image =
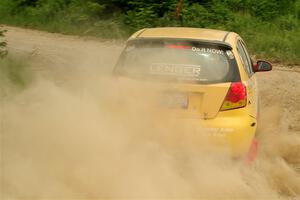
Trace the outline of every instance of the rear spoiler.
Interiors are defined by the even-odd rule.
[[[194,42],[200,44],[216,46],[225,48],[229,50],[231,50],[233,49],[231,45],[228,43],[222,41],[212,40],[190,39],[192,38],[176,38],[152,37],[142,38],[144,37],[138,37],[140,38],[129,39],[127,42],[127,44],[138,43],[138,42],[155,41],[168,41],[173,42],[171,41],[181,42],[179,41],[186,42]]]

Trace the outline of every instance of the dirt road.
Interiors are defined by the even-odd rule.
[[[171,197],[187,198],[191,197],[206,198],[251,198],[272,199],[282,197],[300,197],[300,70],[277,65],[271,73],[259,73],[258,77],[261,101],[260,156],[256,166],[241,172],[240,168],[227,161],[220,163],[220,159],[213,159],[204,156],[200,157],[189,156],[182,165],[171,154],[149,138],[148,124],[142,123],[134,126],[124,118],[113,119],[110,103],[116,86],[107,78],[122,48],[122,42],[107,41],[54,34],[11,27],[6,27],[8,47],[11,56],[20,58],[31,65],[29,69],[35,76],[34,81],[25,89],[1,101],[1,187],[0,191],[4,199],[24,198],[45,199],[105,198],[114,197],[162,198]],[[71,83],[63,86],[57,80],[68,78]],[[1,87],[11,87],[9,84]],[[125,126],[122,120],[128,122]],[[132,115],[132,119],[137,119]]]

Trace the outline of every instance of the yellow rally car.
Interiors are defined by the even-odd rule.
[[[138,82],[138,84],[146,81],[168,85],[169,90],[164,90],[165,100],[164,105],[170,109],[176,110],[177,113],[190,121],[196,129],[198,125],[204,127],[216,136],[220,136],[225,143],[229,145],[233,155],[238,156],[248,155],[248,160],[252,160],[256,157],[257,151],[257,143],[255,136],[257,127],[258,107],[258,96],[256,76],[255,72],[268,71],[272,70],[272,65],[265,61],[259,61],[255,64],[253,64],[242,39],[237,33],[217,30],[194,28],[172,27],[174,28],[156,28],[144,29],[137,32],[130,37],[122,54],[114,70],[114,74],[118,77],[130,79]]]

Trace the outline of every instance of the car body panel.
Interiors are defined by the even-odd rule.
[[[168,27],[166,28],[157,28],[145,29],[137,34],[136,36],[140,38],[145,38],[149,37],[156,38],[154,37],[163,38],[187,38],[192,39],[211,40],[222,41],[227,32],[225,31],[220,31],[209,29],[194,28],[174,27]]]
[[[230,86],[230,83],[211,84],[207,85],[193,84],[182,83],[178,84],[166,83],[161,83],[145,82],[144,80],[142,84],[140,80],[134,80],[127,78],[119,78],[118,83],[123,86],[122,89],[125,93],[130,90],[131,95],[135,96],[135,98],[139,99],[138,95],[144,96],[145,92],[153,94],[152,97],[157,96],[164,93],[170,92],[183,93],[187,95],[188,101],[188,105],[186,109],[173,109],[169,111],[174,115],[179,116],[183,118],[211,119],[216,117],[224,101],[224,97],[227,93]]]
[[[247,88],[248,106],[247,106],[249,110],[249,115],[250,115],[255,118],[257,117],[258,109],[258,92],[257,85],[256,74],[255,73],[247,74],[245,70],[245,65],[243,62],[241,57],[236,49],[236,45],[235,46],[234,50],[234,54],[236,54],[236,59],[238,64],[241,77],[245,84]],[[241,37],[237,35],[236,36],[234,41],[233,41],[235,45],[236,43],[237,44],[238,41],[240,41],[244,43]]]
[[[246,154],[249,149],[251,142],[255,135],[256,127],[252,125],[257,123],[257,120],[249,115],[246,108],[242,108],[223,112],[219,112],[217,117],[213,119],[206,120],[188,119],[188,122],[185,122],[185,124],[189,123],[190,125],[194,127],[195,133],[205,137],[209,139],[210,144],[216,145],[229,151],[233,157],[240,157]],[[191,133],[191,138],[193,135]]]

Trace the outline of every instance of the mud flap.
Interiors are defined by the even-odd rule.
[[[258,153],[258,148],[259,144],[257,139],[255,138],[253,138],[251,145],[245,159],[245,164],[249,166],[250,165],[256,160]]]

